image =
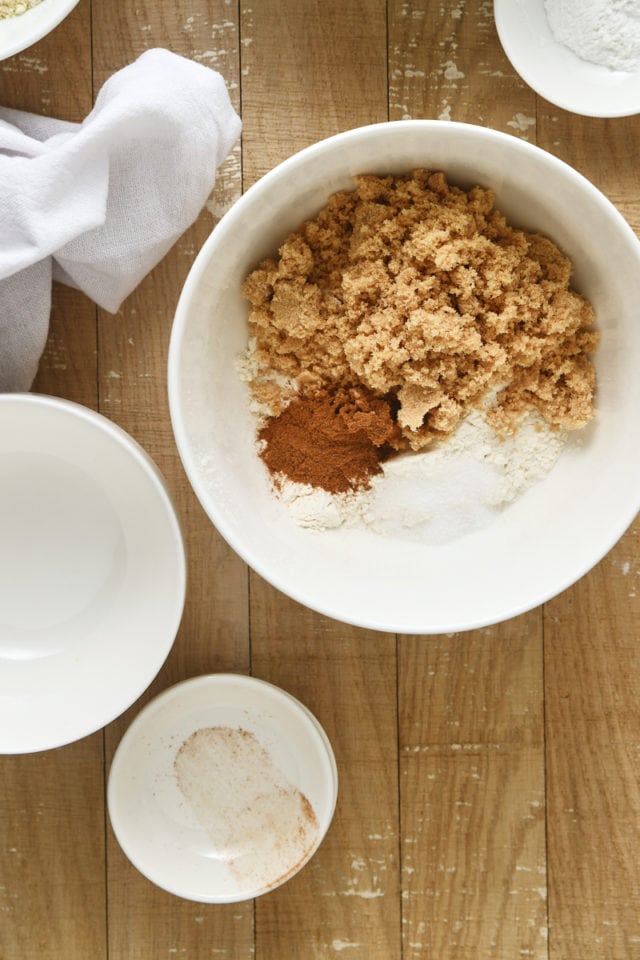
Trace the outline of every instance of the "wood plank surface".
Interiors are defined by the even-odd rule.
[[[174,310],[188,270],[212,227],[241,193],[282,159],[323,137],[366,123],[424,117],[482,124],[528,140],[571,163],[608,195],[635,230],[640,231],[637,158],[640,151],[640,117],[600,121],[563,112],[537,96],[515,73],[501,50],[488,0],[231,0],[81,0],[71,15],[40,43],[0,64],[0,104],[80,122],[106,79],[150,47],[165,47],[221,72],[243,123],[242,137],[218,173],[216,187],[198,219],[114,315],[99,310],[80,292],[54,286],[50,333],[34,390],[77,400],[115,420],[143,444],[165,474],[184,530],[189,564],[188,601],[176,643],[159,675],[136,704],[103,731],[55,751],[0,759],[0,960],[327,960],[640,960],[640,600],[640,527],[636,523],[592,572],[545,606],[490,629],[434,637],[394,636],[343,625],[294,603],[248,569],[212,527],[189,486],[176,450],[168,413],[166,359]],[[304,702],[322,722],[334,746],[340,779],[338,807],[326,840],[309,865],[285,885],[253,902],[219,906],[188,902],[157,889],[128,862],[110,829],[105,802],[106,777],[114,750],[129,723],[149,697],[183,678],[215,671],[250,673],[279,685]]]
[[[586,578],[545,606],[545,694],[547,773],[547,847],[549,878],[549,943],[551,959],[590,960],[640,957],[640,859],[638,852],[640,813],[640,716],[638,698],[640,618],[638,526],[631,528],[606,558]],[[629,159],[637,154],[639,143],[638,118],[605,119],[576,117],[540,100],[537,142],[582,172],[609,197],[636,230],[640,227],[637,174]]]

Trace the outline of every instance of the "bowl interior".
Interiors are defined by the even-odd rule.
[[[168,653],[178,627],[184,595],[184,556],[178,523],[159,472],[136,443],[108,420],[82,407],[45,397],[8,394],[0,398],[0,581],[0,658],[2,662],[2,693],[12,700],[1,699],[12,720],[0,738],[1,749],[18,752],[58,745],[97,729],[131,704],[152,679]]]
[[[518,139],[478,127],[434,121],[411,121],[372,126],[337,136],[291,158],[251,188],[217,226],[193,266],[178,307],[170,348],[169,383],[172,417],[178,446],[189,478],[209,516],[234,549],[267,580],[302,603],[338,619],[376,629],[416,633],[445,632],[493,623],[529,609],[571,584],[605,554],[637,513],[640,487],[640,455],[629,438],[635,434],[640,387],[635,371],[640,360],[640,325],[636,319],[640,282],[640,246],[625,221],[596,189],[564,163]],[[562,454],[552,473],[507,509],[492,525],[446,545],[432,546],[378,535],[366,530],[338,530],[320,533],[298,527],[271,492],[268,475],[255,450],[255,423],[249,410],[247,389],[236,372],[236,357],[246,347],[248,310],[240,292],[244,276],[306,218],[315,214],[335,190],[351,187],[356,173],[402,173],[421,166],[445,171],[450,181],[466,187],[477,184],[494,189],[498,206],[513,224],[548,234],[571,258],[575,267],[574,286],[594,303],[603,340],[596,357],[598,387],[596,420]]]
[[[111,821],[120,844],[135,866],[157,885],[177,895],[197,901],[222,903],[248,899],[269,891],[299,871],[318,848],[332,820],[337,794],[337,773],[332,748],[320,724],[304,705],[282,690],[261,680],[233,674],[214,674],[185,680],[156,697],[135,719],[116,750],[109,777],[108,800]]]

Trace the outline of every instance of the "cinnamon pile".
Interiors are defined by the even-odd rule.
[[[343,493],[367,484],[370,478],[380,470],[380,464],[403,446],[400,428],[393,418],[392,408],[388,400],[378,397],[363,388],[343,389],[339,387],[320,391],[312,396],[296,396],[278,417],[270,417],[259,431],[258,438],[263,442],[262,457],[273,475],[285,475],[290,480],[322,488],[332,493]]]

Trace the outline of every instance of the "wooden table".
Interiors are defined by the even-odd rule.
[[[640,117],[607,121],[570,115],[541,100],[515,74],[499,46],[489,0],[190,0],[84,0],[46,40],[0,64],[0,104],[80,121],[107,77],[151,46],[164,46],[222,72],[244,122],[242,139],[219,173],[216,189],[198,221],[112,317],[75,290],[55,288],[50,335],[34,390],[74,399],[116,420],[145,446],[168,478],[184,528],[189,559],[189,587],[182,627],[165,667],[142,699],[108,728],[74,744],[40,754],[0,758],[0,960],[305,960],[340,957],[351,960],[635,960],[640,957],[640,602],[640,558],[637,523],[590,574],[544,607],[488,630],[429,638],[381,634],[341,625],[291,602],[245,567],[208,522],[191,491],[176,452],[167,408],[166,359],[173,312],[190,263],[219,216],[256,179],[299,148],[328,135],[368,122],[427,117],[481,123],[536,143],[574,165],[606,193],[637,230],[640,226],[637,158],[640,152]],[[155,888],[125,859],[111,831],[105,807],[105,783],[114,747],[143,702],[179,679],[212,671],[250,672],[292,691],[316,713],[333,742],[340,773],[340,798],[330,834],[311,864],[283,887],[251,903],[214,907],[185,901]]]

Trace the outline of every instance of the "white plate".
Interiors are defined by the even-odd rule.
[[[0,20],[0,60],[8,58],[22,51],[37,42],[53,30],[77,6],[78,0],[42,0],[42,2],[21,15]]]
[[[514,68],[530,87],[547,100],[561,108],[577,114],[596,117],[622,117],[640,112],[640,74],[614,70],[582,60],[563,44],[557,42],[552,33],[546,16],[544,0],[494,0],[494,12],[497,31],[504,50]]]
[[[0,395],[0,753],[24,753],[60,746],[96,731],[128,708],[152,681],[172,646],[182,614],[186,582],[184,550],[179,525],[160,472],[139,445],[113,422],[77,404],[34,394]]]
[[[136,868],[159,887],[189,900],[218,903],[245,900],[272,890],[299,871],[316,851],[331,822],[337,797],[337,772],[333,752],[325,732],[307,708],[289,694],[267,682],[236,674],[212,674],[183,681],[158,696],[142,710],[124,735],[114,757],[109,776],[108,803],[111,822],[120,845]]]

